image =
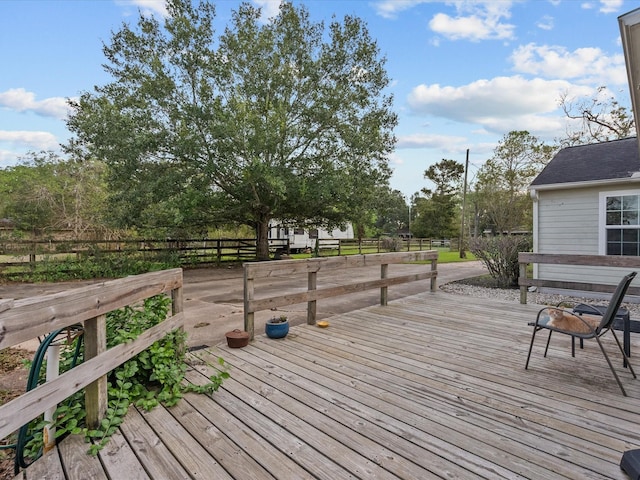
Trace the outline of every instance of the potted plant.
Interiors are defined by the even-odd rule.
[[[265,331],[266,335],[270,338],[284,338],[288,334],[289,328],[289,323],[287,317],[284,315],[277,317],[273,317],[266,322],[265,327]]]

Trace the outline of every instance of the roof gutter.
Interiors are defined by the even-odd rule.
[[[631,182],[640,184],[640,172],[634,172],[631,176],[622,178],[609,179],[575,182],[569,182],[539,185],[531,185],[528,187],[530,191],[530,194],[533,199],[538,191],[553,190],[561,190],[608,186],[623,185]]]
[[[624,54],[631,98],[632,107],[636,129],[637,132],[640,127],[640,123],[639,119],[640,113],[640,8],[631,11],[618,17],[622,43]],[[638,147],[640,153],[640,135],[637,135]]]

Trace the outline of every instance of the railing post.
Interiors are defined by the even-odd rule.
[[[431,277],[430,286],[430,291],[432,292],[436,292],[437,290],[437,276],[436,278],[437,273],[436,273]],[[431,261],[431,272],[433,273],[437,271],[437,258]]]
[[[86,420],[88,428],[93,429],[97,428],[105,415],[107,404],[107,377],[104,375],[88,385],[85,389]],[[84,325],[85,357],[85,361],[95,357],[106,351],[106,315],[101,315],[85,321]]]
[[[176,315],[184,311],[183,298],[183,287],[178,287],[178,288],[171,290],[172,310],[172,315]],[[181,328],[184,329],[184,327]]]
[[[247,264],[244,267],[244,330],[249,333],[249,339],[251,342],[254,338],[254,312],[249,310],[249,303],[254,297],[254,279],[249,277]]]
[[[387,306],[388,296],[388,286],[384,286],[380,288],[380,302],[381,306]],[[383,279],[387,278],[388,272],[388,264],[381,264],[381,279]]]
[[[51,381],[59,376],[60,345],[54,342],[48,347],[47,352],[46,381]],[[54,448],[56,444],[55,433],[55,426],[51,426],[51,424],[46,424],[43,430],[43,449],[45,453]],[[54,421],[54,417],[57,405],[44,412],[44,420],[51,423]]]
[[[316,321],[316,313],[317,301],[313,300],[308,302],[307,309],[307,325],[314,325]],[[316,290],[317,286],[317,271],[312,271],[308,273],[308,291]]]
[[[527,286],[525,285],[521,285],[520,288],[520,303],[523,304],[527,304]],[[519,277],[523,279],[526,279],[527,273],[527,263],[519,263]]]

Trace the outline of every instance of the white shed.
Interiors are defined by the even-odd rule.
[[[533,248],[535,253],[563,254],[640,256],[640,159],[636,137],[619,140],[566,148],[559,151],[529,187],[533,202]],[[628,269],[540,264],[534,271],[534,278],[575,282],[587,281],[592,277],[595,283],[616,284]]]

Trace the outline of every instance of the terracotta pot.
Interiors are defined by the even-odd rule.
[[[226,333],[227,344],[231,348],[239,348],[247,346],[249,340],[249,336],[248,332],[242,331],[238,329],[234,330]]]

